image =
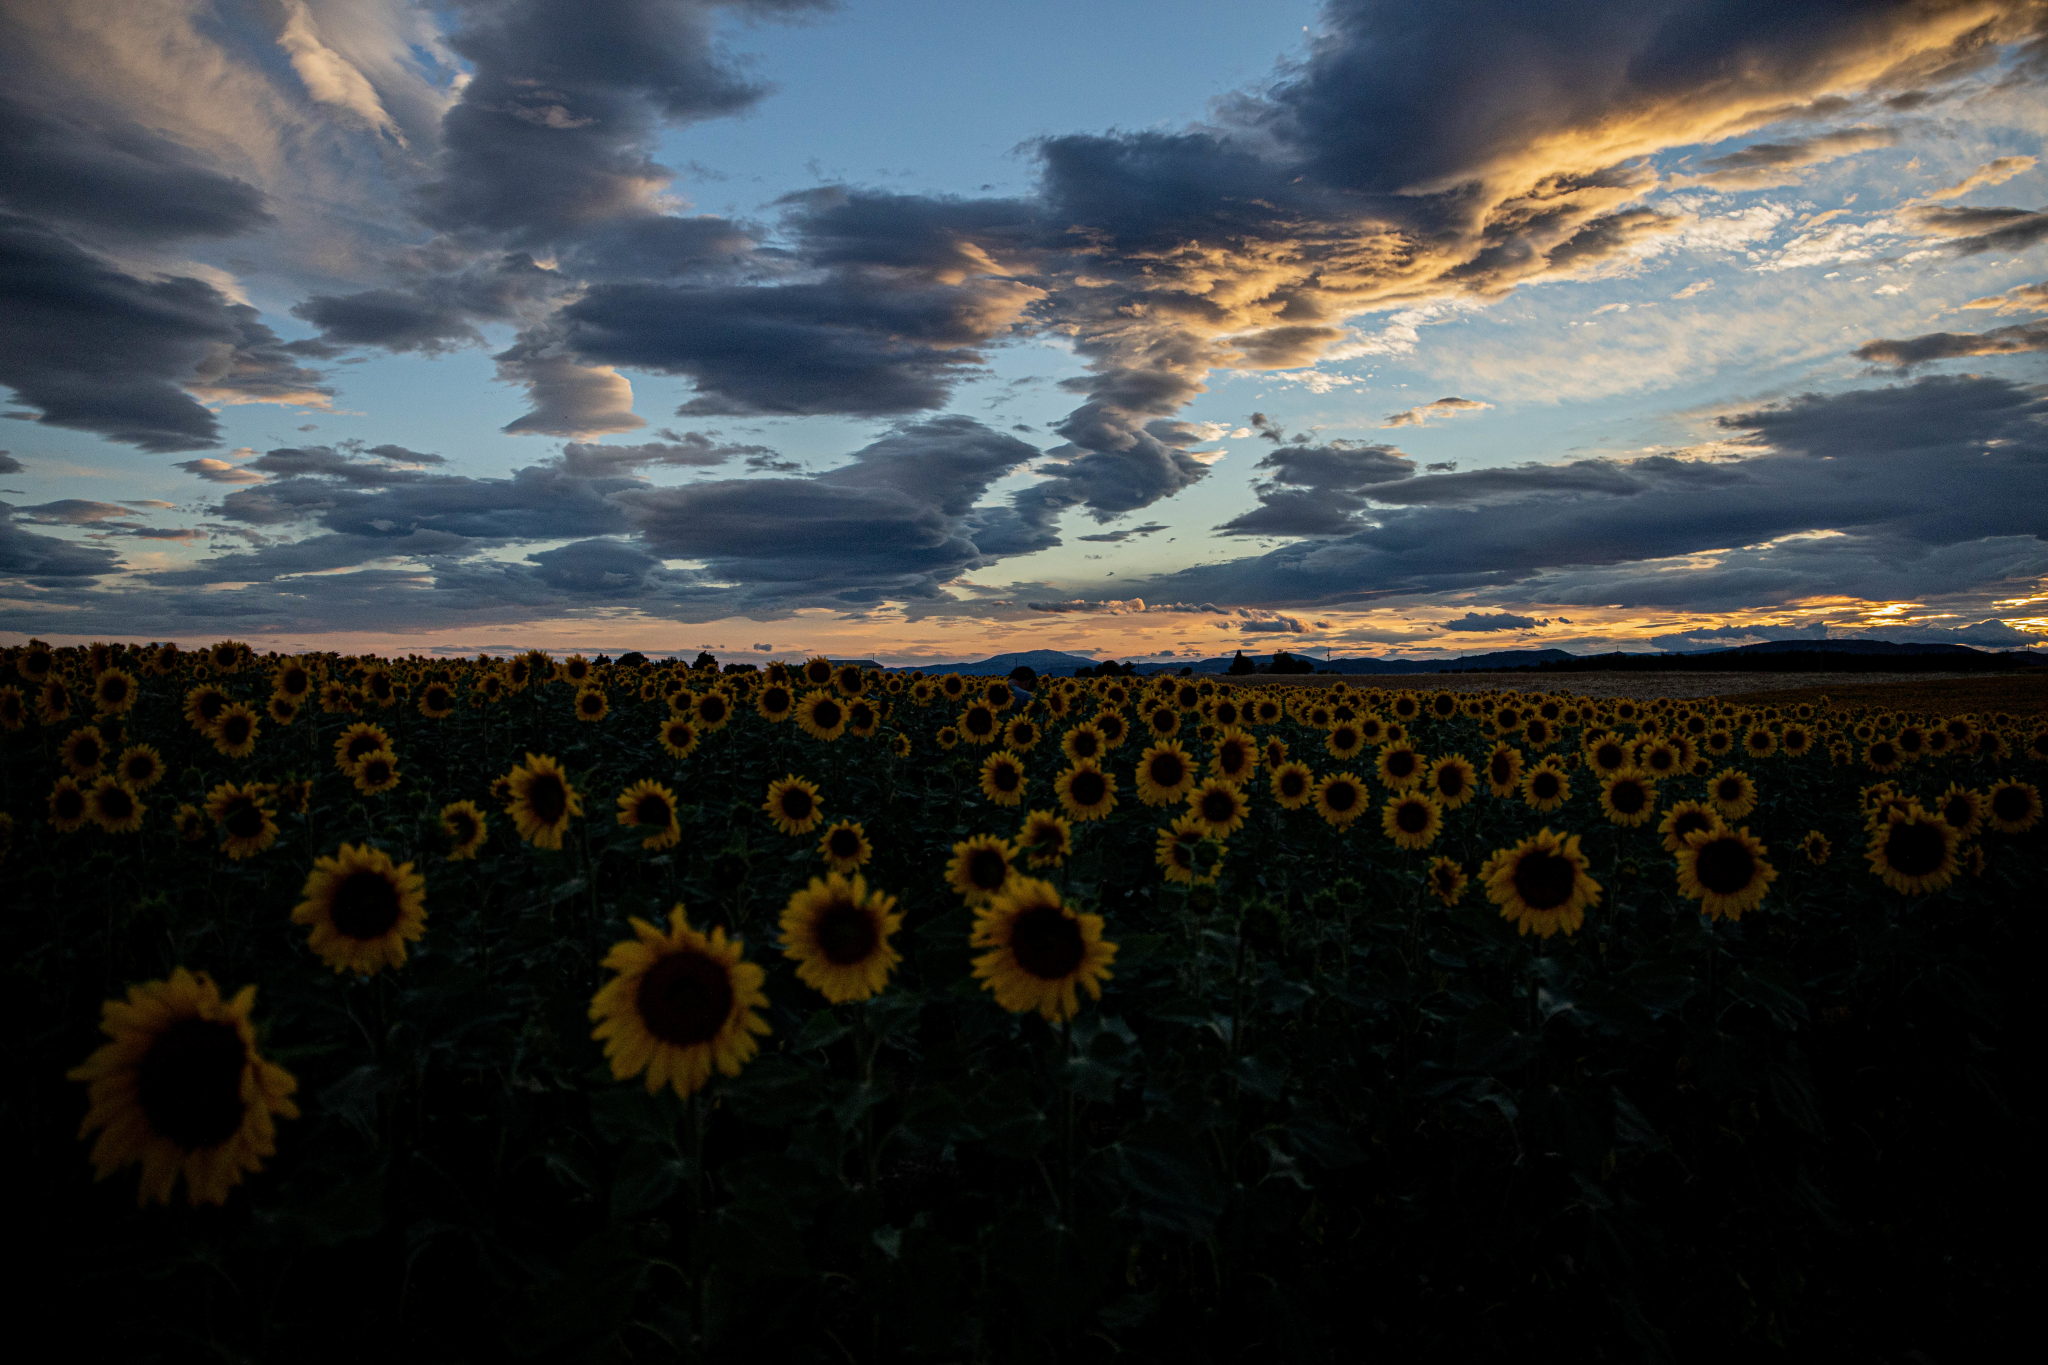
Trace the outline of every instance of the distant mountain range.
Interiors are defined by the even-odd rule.
[[[1917,665],[1965,668],[2048,666],[2048,653],[2033,656],[2023,651],[1989,651],[1948,643],[1902,643],[1847,638],[1843,640],[1784,640],[1708,651],[1579,655],[1557,649],[1495,651],[1447,659],[1381,658],[1362,657],[1325,659],[1296,655],[1314,663],[1318,672],[1344,675],[1407,674],[1513,669],[1549,672],[1705,670],[1752,668],[1762,671],[1857,668],[1878,666],[1878,657],[1925,659]],[[1051,649],[997,655],[984,660],[889,666],[890,672],[958,673],[971,676],[1005,676],[1021,665],[1040,673],[1063,676],[1098,662],[1095,658]],[[1132,661],[1141,676],[1186,668],[1197,674],[1225,674],[1233,655],[1196,660]],[[1273,654],[1245,654],[1256,666],[1270,666]]]

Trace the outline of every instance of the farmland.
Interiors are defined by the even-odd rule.
[[[422,1359],[1193,1360],[1526,1350],[1560,1333],[1606,1359],[1953,1344],[2016,1309],[2017,1275],[1989,1230],[2020,1177],[2015,1040],[2025,893],[2048,872],[2040,821],[2048,732],[2024,697],[1870,690],[1637,698],[1510,690],[1514,676],[1252,686],[1199,678],[1046,680],[1021,697],[1001,680],[885,675],[820,659],[728,673],[648,660],[274,657],[228,641],[207,650],[16,648],[3,659],[11,1164],[22,1174],[36,1297],[88,1319],[98,1353],[265,1356],[321,1349]]]

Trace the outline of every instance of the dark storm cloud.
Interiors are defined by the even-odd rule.
[[[324,341],[343,347],[373,346],[394,352],[416,352],[430,355],[482,343],[475,323],[510,321],[524,310],[572,286],[560,272],[540,267],[528,253],[514,251],[482,260],[462,270],[429,276],[405,288],[378,288],[345,295],[313,295],[292,308],[293,315],[321,329]]]
[[[1728,154],[1708,158],[1700,162],[1704,174],[1682,178],[1681,183],[1701,184],[1724,190],[1763,188],[1798,182],[1801,169],[1862,151],[1896,146],[1901,138],[1894,128],[1859,126],[1781,142],[1760,142]]]
[[[45,524],[86,525],[117,518],[125,519],[133,515],[131,509],[122,505],[81,499],[64,499],[46,503],[19,508],[24,520]]]
[[[247,306],[232,304],[210,285],[185,276],[148,281],[124,272],[29,219],[0,214],[0,376],[45,423],[83,430],[156,452],[202,449],[218,444],[218,421],[188,390],[225,401],[316,399],[326,392],[315,373],[297,364],[296,355]]]
[[[1487,632],[1507,630],[1528,630],[1550,625],[1550,620],[1517,615],[1505,612],[1489,613],[1468,612],[1463,617],[1438,623],[1445,630],[1460,632]]]
[[[1076,536],[1077,541],[1100,543],[1119,543],[1136,536],[1148,536],[1168,528],[1166,523],[1148,523],[1136,527],[1121,529],[1117,531]]]
[[[1955,207],[1923,206],[1904,209],[1901,215],[1914,226],[1932,235],[1948,238],[1958,254],[1973,255],[1993,250],[2020,251],[2048,238],[2048,211],[1997,207]]]
[[[1369,525],[1344,537],[1295,545],[1252,559],[1188,570],[1141,586],[1149,596],[1274,603],[1337,602],[1371,595],[1523,583],[1536,600],[1689,603],[1748,594],[1751,604],[1889,583],[1896,598],[1955,581],[1978,585],[2048,559],[2048,399],[2027,386],[1988,376],[1956,376],[1796,400],[1719,419],[1729,434],[1755,446],[1755,452],[1733,460],[1693,461],[1665,457],[1485,471],[1406,480],[1372,489]],[[1719,565],[1684,564],[1684,572],[1645,572],[1644,565],[1725,549]]]
[[[439,177],[421,191],[421,215],[433,226],[455,231],[482,229],[544,244],[589,226],[628,216],[657,216],[651,201],[670,177],[649,155],[660,123],[696,120],[739,112],[766,92],[746,79],[715,51],[713,20],[721,9],[767,19],[823,8],[806,0],[731,0],[723,5],[692,0],[518,0],[499,6],[465,5],[448,44],[473,65],[473,76],[443,120]]]
[[[1414,461],[1392,447],[1341,442],[1315,446],[1299,441],[1279,445],[1254,467],[1268,476],[1253,487],[1261,505],[1214,529],[1226,535],[1315,536],[1343,535],[1359,528],[1358,516],[1369,506],[1364,490],[1413,477]]]
[[[7,451],[0,449],[0,474],[18,473],[23,471],[25,467],[20,460]]]
[[[2048,350],[2048,321],[1997,328],[1980,333],[1959,333],[1941,332],[1900,339],[1876,339],[1861,346],[1853,353],[1860,359],[1904,369],[1938,360],[2015,354]]]
[[[797,605],[861,604],[888,597],[931,598],[941,584],[990,557],[981,545],[975,503],[991,484],[1038,454],[1034,448],[964,417],[948,417],[904,427],[858,452],[849,463],[809,479],[720,480],[670,488],[632,490],[615,495],[649,549],[666,558],[703,561],[708,577],[740,584],[730,594],[738,609],[784,609]]]
[[[19,524],[11,505],[0,502],[0,578],[35,580],[90,580],[96,576],[114,572],[120,565],[119,556],[112,551],[93,546],[86,546],[24,529]]]
[[[651,466],[675,468],[701,468],[718,466],[738,457],[768,457],[771,461],[775,453],[770,447],[753,444],[715,443],[710,434],[697,432],[669,433],[667,441],[612,446],[574,441],[563,446],[561,465],[566,472],[580,478],[597,478],[627,475]]]
[[[207,165],[192,151],[125,118],[98,111],[54,109],[0,94],[0,204],[14,212],[119,238],[159,241],[196,237],[227,237],[257,229],[271,222],[261,191],[250,184]]]

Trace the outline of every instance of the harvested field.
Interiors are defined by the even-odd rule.
[[[1600,698],[1717,697],[1737,701],[1801,702],[1827,695],[1837,701],[1939,711],[2002,710],[2017,713],[2048,711],[2048,669],[2043,674],[1881,673],[1797,673],[1741,672],[1480,673],[1345,675],[1351,685],[1461,692],[1498,690],[1555,691]],[[1333,681],[1329,675],[1254,676],[1230,679],[1240,684],[1319,685]]]

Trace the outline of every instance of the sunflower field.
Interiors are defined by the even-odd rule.
[[[1325,686],[1266,687],[1187,677],[1039,681],[887,674],[819,659],[755,669],[643,659],[263,657],[231,640],[202,651],[121,646],[0,650],[8,1161],[27,1259],[19,1295],[90,1358],[885,1361],[1245,1360],[1571,1349],[1593,1359],[1726,1359],[1733,1351],[1869,1357],[1996,1336],[2020,1303],[2017,1255],[1998,1234],[2021,1182],[2022,1079],[2009,1026],[2043,883],[2048,732],[2038,714],[1921,714],[1820,698],[1778,705]]]

